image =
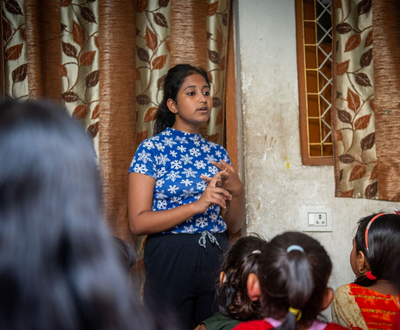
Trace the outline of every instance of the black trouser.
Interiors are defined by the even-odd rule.
[[[206,239],[206,249],[198,244],[201,234],[161,234],[149,235],[146,240],[144,259],[146,274],[144,290],[144,302],[153,312],[155,317],[164,316],[169,313],[176,316],[184,329],[191,329],[193,320],[196,325],[214,314],[217,310],[215,304],[215,290],[219,277],[219,270],[222,259],[222,255],[228,248],[229,243],[226,233],[213,234],[219,243],[220,247]]]

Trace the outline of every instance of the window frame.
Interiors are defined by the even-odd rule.
[[[303,0],[295,0],[296,33],[296,46],[297,58],[298,80],[299,104],[300,140],[302,164],[308,166],[312,165],[321,166],[334,166],[334,148],[332,156],[310,156],[309,149],[309,131],[308,122],[307,105],[305,67],[305,54],[303,26]],[[334,133],[332,129],[332,140]],[[333,128],[332,123],[330,128]],[[333,101],[333,94],[332,99]]]

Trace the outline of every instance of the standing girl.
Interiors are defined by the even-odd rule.
[[[243,186],[237,174],[231,165],[226,150],[221,146],[206,140],[199,134],[200,126],[208,121],[212,107],[212,100],[208,78],[205,70],[185,64],[174,66],[168,72],[164,86],[164,97],[157,111],[154,128],[154,136],[142,142],[136,152],[129,170],[129,221],[132,232],[137,235],[148,234],[144,257],[146,273],[144,292],[144,302],[157,312],[169,310],[175,313],[187,329],[191,327],[193,320],[196,325],[214,313],[213,307],[215,292],[214,286],[221,255],[229,247],[226,232],[236,233],[242,225],[245,214]]]
[[[260,296],[262,313],[266,319],[258,321],[252,321],[239,324],[234,330],[266,330],[275,328],[281,330],[295,330],[299,329],[322,330],[345,330],[342,326],[332,323],[326,323],[317,319],[320,312],[327,308],[333,299],[333,290],[327,286],[332,267],[331,261],[324,248],[314,239],[307,235],[297,232],[287,232],[274,238],[261,249],[258,273],[258,277],[254,274],[250,274],[248,282],[248,291],[250,297]]]
[[[332,317],[334,321],[350,329],[388,329],[393,327],[396,315],[399,309],[400,292],[395,283],[395,269],[396,261],[400,255],[400,216],[397,210],[395,214],[389,214],[381,213],[368,216],[359,220],[356,234],[353,240],[353,248],[350,255],[351,267],[357,278],[354,283],[342,286],[335,292],[332,308]]]

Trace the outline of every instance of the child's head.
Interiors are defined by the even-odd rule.
[[[400,254],[400,215],[396,213],[392,214],[379,213],[368,216],[359,220],[356,234],[353,240],[353,249],[350,256],[350,260],[353,271],[357,277],[355,283],[364,286],[371,286],[377,279],[393,280],[394,266],[397,259]]]
[[[326,287],[331,272],[332,266],[329,256],[319,242],[307,235],[299,232],[287,232],[272,239],[264,248],[261,254],[258,274],[260,287],[261,305],[263,316],[275,318],[279,320],[283,319],[280,329],[295,329],[297,318],[300,326],[307,327],[315,320],[320,312],[328,307],[333,297],[333,290]]]
[[[220,284],[217,289],[217,298],[219,302],[219,308],[222,314],[243,321],[255,319],[259,317],[260,311],[260,305],[258,300],[252,301],[249,297],[247,291],[247,280],[250,273],[258,274],[258,261],[260,257],[260,252],[266,241],[258,236],[254,235],[240,238],[233,243],[225,255],[221,269]]]
[[[159,106],[155,117],[154,128],[154,136],[169,127],[173,127],[175,120],[175,114],[170,111],[167,105],[168,100],[170,99],[177,102],[177,97],[178,93],[182,86],[184,82],[186,77],[197,74],[201,75],[204,78],[207,85],[210,85],[207,74],[205,70],[201,68],[192,66],[188,64],[178,64],[169,70],[165,79],[164,84],[164,94],[163,99]]]

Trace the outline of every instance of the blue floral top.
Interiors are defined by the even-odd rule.
[[[226,151],[222,146],[202,138],[200,134],[193,134],[169,128],[159,134],[144,141],[140,144],[132,161],[129,171],[148,175],[156,179],[152,211],[158,211],[172,209],[180,205],[191,203],[198,199],[207,187],[207,183],[199,175],[212,177],[220,170],[210,162],[221,159],[230,164],[230,160]],[[185,233],[189,234],[207,231],[214,233],[224,232],[227,228],[225,222],[219,214],[220,207],[214,204],[203,213],[194,216],[163,233]]]

